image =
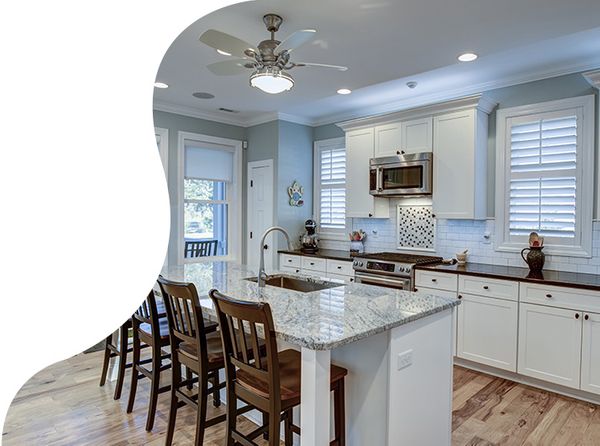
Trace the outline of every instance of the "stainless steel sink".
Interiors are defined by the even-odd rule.
[[[331,288],[343,286],[343,284],[318,280],[310,278],[303,278],[280,275],[271,275],[265,281],[266,285],[303,292],[311,292]],[[255,282],[259,282],[257,277],[251,277],[244,280]]]

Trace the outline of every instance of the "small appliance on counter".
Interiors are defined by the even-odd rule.
[[[315,221],[310,219],[305,222],[305,227],[306,231],[301,237],[301,241],[302,245],[301,250],[303,253],[312,254],[316,253],[318,250],[318,237],[316,233],[316,229],[317,225]]]

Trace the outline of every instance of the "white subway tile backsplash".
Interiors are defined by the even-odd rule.
[[[495,251],[495,223],[494,219],[486,220],[449,220],[436,219],[435,254],[447,258],[454,257],[456,253],[468,248],[469,252],[468,261],[479,263],[527,267],[519,253]],[[349,227],[354,230],[363,229],[368,233],[365,243],[366,252],[387,251],[397,251],[396,218],[395,208],[391,210],[389,219],[348,219]],[[593,258],[555,256],[547,255],[544,269],[579,272],[583,273],[600,274],[600,221],[593,223]],[[324,248],[345,250],[349,250],[349,241],[338,241],[322,240],[320,245]],[[490,233],[490,242],[486,243],[483,236],[486,231]],[[432,252],[423,252],[424,255]],[[375,237],[373,230],[377,233]]]

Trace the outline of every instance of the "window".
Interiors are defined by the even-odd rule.
[[[184,262],[197,261],[207,257],[219,257],[229,259],[239,259],[241,238],[240,212],[241,208],[241,192],[240,188],[241,168],[241,142],[181,132],[179,133],[180,178],[179,194],[180,218],[177,232],[179,259]]]
[[[346,214],[345,210],[346,192],[346,154],[344,138],[333,139],[315,142],[315,164],[314,173],[315,183],[314,212],[318,223],[320,236],[324,238],[345,238],[346,226]]]
[[[582,256],[591,256],[591,225],[593,201],[593,97],[583,97],[499,110],[498,115],[496,218],[498,222],[498,250],[521,250],[526,245],[529,234],[534,231],[544,237],[546,251],[552,254]]]

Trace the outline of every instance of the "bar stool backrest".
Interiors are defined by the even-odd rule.
[[[270,413],[279,413],[281,402],[279,367],[276,338],[271,310],[267,303],[257,303],[237,300],[227,296],[214,289],[208,292],[214,303],[221,332],[225,361],[225,368],[228,393],[231,388],[236,395],[249,402],[260,407],[271,406]],[[262,398],[248,391],[245,387],[236,385],[236,368],[264,383],[268,383],[269,399]],[[266,356],[261,357],[258,333],[263,333],[266,350]]]
[[[195,345],[198,356],[201,371],[208,371],[208,359],[206,335],[203,316],[196,288],[193,283],[186,283],[171,281],[166,279],[161,276],[158,281],[164,301],[168,322],[170,339],[172,351],[178,353],[179,345],[183,342]]]

